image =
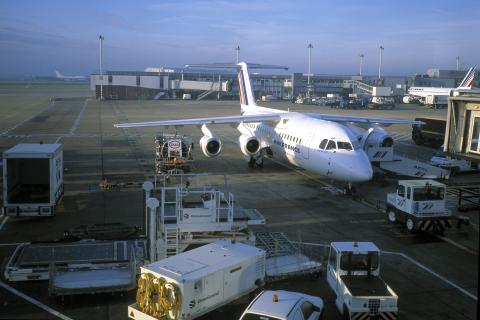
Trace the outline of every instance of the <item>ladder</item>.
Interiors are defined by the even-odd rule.
[[[178,254],[179,232],[178,228],[176,224],[172,225],[171,225],[166,224],[164,228],[165,240],[165,257],[169,257],[174,256]]]
[[[297,252],[297,249],[288,239],[282,232],[256,232],[255,235],[255,246],[262,249],[266,251],[267,257],[287,255],[293,254]]]

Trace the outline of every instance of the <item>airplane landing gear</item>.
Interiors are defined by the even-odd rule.
[[[251,156],[249,161],[248,164],[249,168],[255,168],[253,167],[259,168],[263,168],[264,160],[263,156],[257,157]]]
[[[349,182],[344,188],[344,195],[354,195],[356,192],[356,190],[354,186]]]

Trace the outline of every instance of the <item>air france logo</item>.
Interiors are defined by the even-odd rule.
[[[405,200],[403,199],[397,199],[397,205],[399,206],[403,206],[405,202]]]

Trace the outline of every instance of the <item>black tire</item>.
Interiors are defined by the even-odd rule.
[[[387,211],[387,220],[392,223],[396,223],[398,220],[396,216],[396,212],[391,208],[388,208]]]
[[[408,233],[413,233],[415,230],[415,223],[413,219],[409,217],[405,219],[405,228]]]

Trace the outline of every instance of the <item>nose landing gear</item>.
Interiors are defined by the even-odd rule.
[[[356,188],[350,183],[352,182],[347,182],[349,183],[345,186],[343,192],[344,190],[344,195],[355,195],[356,193]]]

